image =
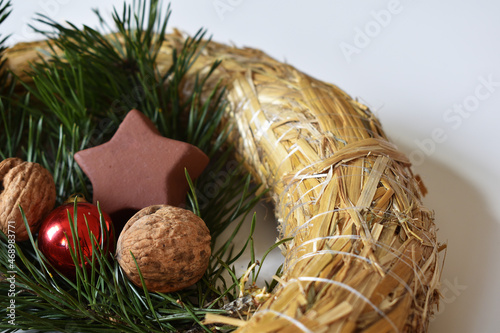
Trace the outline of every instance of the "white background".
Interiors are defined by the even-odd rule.
[[[289,63],[317,78],[334,83],[369,106],[380,119],[386,132],[395,143],[413,159],[415,172],[422,176],[429,190],[426,205],[435,210],[440,240],[449,246],[442,277],[444,298],[438,315],[431,323],[430,332],[497,332],[500,325],[500,259],[500,191],[499,153],[500,99],[500,3],[492,0],[454,1],[367,0],[361,1],[335,0],[329,1],[199,0],[173,0],[170,27],[176,27],[191,34],[204,26],[216,41],[258,48],[278,59]],[[97,21],[90,8],[100,7],[105,17],[109,15],[112,4],[121,5],[121,1],[32,0],[15,1],[13,14],[2,28],[1,34],[13,33],[11,41],[33,40],[37,38],[28,27],[36,11],[61,22],[67,20],[96,27]],[[264,244],[259,244],[260,251],[274,241],[273,226],[267,228],[260,224],[257,231]]]

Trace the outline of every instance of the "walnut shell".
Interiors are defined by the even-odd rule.
[[[52,176],[49,171],[37,163],[25,162],[18,158],[8,158],[0,162],[0,182],[3,182],[3,189],[0,189],[0,228],[6,234],[10,234],[14,231],[12,227],[9,228],[9,221],[14,221],[15,229],[15,237],[16,241],[24,241],[29,239],[19,208],[20,205],[24,212],[32,233],[36,233],[43,219],[54,207],[56,198],[56,193],[55,184]]]
[[[129,220],[121,233],[117,242],[116,258],[128,278],[137,286],[142,286],[136,265],[130,253],[132,252],[137,262],[149,291],[164,292],[173,292],[193,285],[201,278],[207,269],[211,252],[211,239],[209,231],[203,220],[190,211],[181,208],[165,205],[154,205],[142,209]]]

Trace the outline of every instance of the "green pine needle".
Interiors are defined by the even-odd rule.
[[[232,147],[226,143],[231,128],[222,126],[223,113],[228,106],[223,85],[216,86],[205,101],[200,100],[206,83],[219,64],[215,62],[206,74],[196,78],[191,96],[180,96],[180,84],[205,45],[205,32],[201,30],[186,42],[181,50],[173,54],[173,64],[163,76],[158,73],[155,62],[163,42],[170,10],[163,11],[159,0],[144,1],[140,0],[113,12],[111,28],[97,11],[103,32],[85,26],[81,29],[72,24],[62,25],[45,16],[39,16],[37,20],[48,26],[44,36],[52,40],[54,53],[50,61],[42,61],[32,67],[33,85],[19,84],[16,78],[4,70],[5,62],[0,62],[0,159],[15,156],[42,164],[52,173],[57,187],[57,203],[61,203],[73,193],[83,193],[88,200],[92,195],[91,183],[72,158],[77,151],[104,143],[110,139],[129,110],[136,108],[145,113],[156,125],[163,136],[193,144],[206,153],[211,161],[204,173],[194,183],[186,173],[190,189],[187,207],[203,218],[210,230],[213,242],[209,266],[203,278],[193,287],[174,293],[152,293],[131,283],[118,264],[96,240],[106,235],[92,235],[92,257],[86,258],[79,242],[73,242],[72,255],[76,267],[76,279],[71,280],[58,273],[37,247],[36,235],[29,234],[29,241],[15,244],[16,259],[14,264],[8,255],[9,244],[7,235],[0,233],[0,273],[7,277],[15,270],[16,329],[36,329],[40,331],[83,332],[174,332],[193,329],[198,332],[214,330],[229,331],[229,326],[206,326],[201,323],[206,313],[226,314],[223,305],[239,297],[240,283],[233,264],[250,250],[251,264],[258,263],[252,246],[256,220],[255,214],[242,249],[235,250],[234,240],[237,234],[244,232],[243,223],[265,193],[252,183],[250,175],[245,175],[242,165],[232,160]],[[3,280],[0,284],[0,328],[6,331],[15,329],[8,321],[7,308],[13,298],[9,296],[10,284]],[[6,19],[10,9],[10,1],[0,0],[0,23]],[[75,201],[75,213],[70,217],[72,235],[77,233],[77,206]],[[6,37],[0,36],[0,57],[5,50]],[[86,261],[92,264],[89,272],[78,265]],[[225,240],[221,235],[228,227],[234,230]],[[55,48],[65,50],[62,54],[55,55]],[[118,35],[110,32],[119,32],[123,42],[118,42]],[[252,272],[254,281],[261,271]],[[101,227],[105,223],[101,214]]]

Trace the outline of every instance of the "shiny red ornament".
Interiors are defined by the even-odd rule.
[[[70,247],[75,251],[72,233],[68,216],[68,211],[74,223],[74,203],[68,203],[62,205],[54,210],[44,219],[39,230],[38,237],[38,247],[55,269],[67,277],[74,279],[76,275],[75,265],[70,252]],[[88,261],[84,259],[84,267],[89,270],[93,251],[89,231],[95,236],[96,242],[95,246],[113,252],[115,246],[110,217],[105,213],[101,211],[108,231],[106,239],[106,232],[101,232],[100,217],[98,207],[92,204],[85,202],[77,202],[77,208],[76,223],[79,240],[83,255],[89,259]]]

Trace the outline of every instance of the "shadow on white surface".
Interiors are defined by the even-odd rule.
[[[500,307],[498,296],[500,292],[498,281],[499,277],[498,256],[500,252],[500,221],[496,221],[494,215],[487,205],[478,188],[467,180],[455,173],[447,166],[429,157],[424,164],[414,169],[416,173],[420,174],[429,192],[424,200],[427,207],[435,211],[438,230],[438,241],[448,244],[441,280],[441,289],[442,297],[439,310],[436,315],[431,321],[429,332],[433,333],[438,332],[497,332],[500,325],[500,316],[493,315]],[[399,148],[405,151],[404,147]]]
[[[265,286],[266,282],[271,283],[277,269],[285,261],[279,248],[275,248],[268,254],[263,263],[261,260],[270,247],[276,242],[278,235],[276,219],[274,217],[274,206],[265,199],[256,205],[255,209],[256,219],[255,230],[253,235],[255,255],[255,259],[263,264],[256,282],[257,286],[261,288]],[[240,232],[237,234],[233,242],[234,248],[234,253],[240,251],[246,241],[250,231],[252,219],[253,215],[249,214],[242,225]],[[234,264],[236,275],[239,279],[246,272],[251,261],[250,246]],[[224,231],[218,238],[222,240],[228,239],[235,227],[236,223]],[[229,275],[223,275],[227,278],[230,281]],[[259,270],[258,266],[254,272]]]

